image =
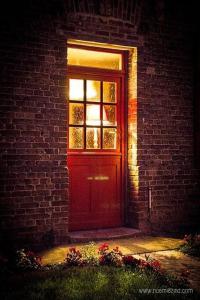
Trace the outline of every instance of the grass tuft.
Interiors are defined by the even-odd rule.
[[[14,274],[8,278],[1,278],[2,285],[1,300],[85,300],[111,300],[121,300],[148,299],[195,299],[196,294],[176,294],[172,295],[168,294],[153,294],[149,295],[141,293],[139,289],[156,289],[167,288],[167,286],[160,283],[155,274],[150,272],[146,273],[130,268],[120,268],[108,266],[90,267],[73,267],[63,270],[39,271],[30,273],[18,274]],[[174,288],[180,288],[175,286],[174,286]]]

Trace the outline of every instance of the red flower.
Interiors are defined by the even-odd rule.
[[[103,243],[99,248],[99,249],[103,249],[108,250],[109,247],[107,243]]]
[[[126,265],[133,265],[131,266],[136,265],[134,266],[138,265],[139,261],[140,260],[138,260],[132,256],[130,255],[125,255],[127,256],[123,256],[123,263]]]
[[[160,269],[161,266],[159,261],[155,260],[151,262],[150,261],[150,266],[154,268],[155,269]]]
[[[69,252],[74,252],[75,253],[76,252],[76,248],[75,247],[71,247],[70,249],[69,247]]]
[[[139,266],[142,268],[149,267],[149,263],[147,261],[140,259],[139,262]]]
[[[102,254],[106,252],[107,250],[108,252],[109,247],[107,243],[103,243],[103,244],[99,246],[98,251],[101,255]]]

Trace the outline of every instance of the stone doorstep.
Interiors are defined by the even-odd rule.
[[[142,235],[141,231],[137,229],[125,227],[119,227],[117,228],[101,229],[82,231],[78,231],[70,232],[69,235],[70,243],[74,243],[95,241],[106,240],[121,239],[126,238],[137,237]]]

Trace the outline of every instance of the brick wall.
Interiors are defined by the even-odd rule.
[[[38,1],[27,1],[25,6],[5,12],[1,28],[1,97],[0,106],[1,122],[0,142],[1,176],[0,190],[1,202],[1,230],[24,243],[41,244],[55,239],[56,244],[67,240],[68,224],[68,176],[66,166],[66,150],[67,132],[66,107],[67,39],[71,38],[130,46],[138,48],[137,99],[137,106],[132,106],[128,116],[133,119],[137,117],[137,156],[137,163],[133,164],[129,156],[129,168],[128,209],[130,213],[127,220],[130,225],[146,230],[160,230],[164,231],[179,230],[183,227],[198,224],[194,214],[199,212],[199,198],[193,197],[199,193],[199,174],[194,164],[193,91],[193,59],[194,25],[190,17],[191,13],[188,7],[174,7],[173,1],[153,1],[151,6],[148,1],[102,1],[101,5],[94,5],[97,1],[42,1],[38,6]],[[148,219],[148,186],[152,187],[152,207],[151,220]],[[137,176],[138,182],[137,195],[133,181]],[[129,136],[133,128],[129,126]]]
[[[197,35],[198,39],[196,42],[196,49],[194,57],[195,67],[195,88],[194,92],[195,98],[194,104],[194,108],[195,128],[194,126],[195,132],[195,162],[198,167],[200,167],[200,38],[198,34]],[[200,28],[200,23],[199,26]]]
[[[68,176],[66,166],[66,83],[66,40],[57,35],[51,18],[45,16],[45,20],[37,20],[33,19],[31,24],[24,18],[25,23],[18,18],[14,22],[2,26],[1,45],[1,98],[0,102],[1,126],[0,140],[1,154],[0,180],[1,212],[1,229],[3,233],[3,239],[16,239],[24,244],[31,244],[47,243],[54,239],[56,243],[66,241],[68,228],[68,217],[67,213],[68,207]]]
[[[181,226],[185,227],[189,219],[193,203],[192,195],[198,187],[198,177],[194,168],[193,113],[193,67],[192,63],[193,51],[192,47],[193,43],[192,37],[187,27],[178,29],[174,32],[174,26],[157,27],[157,31],[146,37],[145,42],[146,47],[143,50],[142,57],[143,63],[138,63],[138,75],[139,79],[138,96],[138,155],[139,157],[138,164],[140,168],[140,187],[144,194],[144,199],[148,199],[148,183],[152,188],[152,222],[153,228],[164,230],[180,229]],[[145,214],[141,217],[145,218]]]

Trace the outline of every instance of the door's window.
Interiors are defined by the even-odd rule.
[[[93,127],[95,128],[86,128],[86,148],[89,149],[100,149],[101,145],[100,128]]]
[[[74,149],[83,149],[84,145],[84,141],[83,128],[81,127],[70,127],[69,130],[69,148]]]
[[[92,104],[86,104],[86,125],[97,126],[101,124],[100,117],[100,105]]]
[[[116,149],[116,137],[117,133],[116,128],[103,128],[103,148],[106,149]]]
[[[86,82],[86,99],[89,103],[90,101],[93,102],[100,102],[100,81],[96,81],[88,80]]]
[[[122,55],[118,53],[114,53],[98,51],[75,48],[68,47],[68,63],[69,65],[78,66],[82,66],[96,68],[115,70],[122,70]]]
[[[70,103],[69,106],[69,124],[74,125],[83,125],[84,123],[84,105],[80,103]]]
[[[69,86],[69,99],[75,101],[83,101],[84,93],[84,82],[83,80],[75,79],[70,79]]]
[[[114,103],[116,102],[116,83],[114,82],[103,82],[103,102],[107,102]]]
[[[115,126],[117,125],[116,114],[116,106],[114,105],[103,105],[103,125],[106,126],[111,126],[111,125]]]
[[[76,79],[70,78],[69,81],[69,149],[117,149],[117,87],[116,82],[92,80]]]

